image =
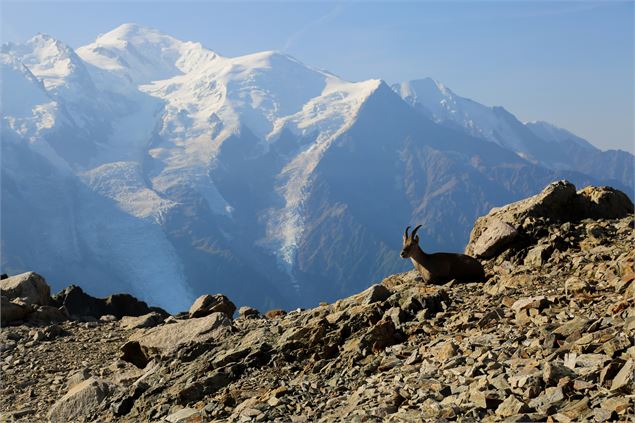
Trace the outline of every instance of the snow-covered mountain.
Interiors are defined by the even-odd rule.
[[[600,179],[614,179],[629,187],[633,187],[633,154],[616,151],[606,154],[582,138],[566,130],[545,122],[521,122],[512,114],[502,107],[489,107],[458,95],[441,83],[430,78],[426,78],[392,85],[393,90],[423,115],[442,125],[460,129],[474,136],[485,139],[515,152],[527,160],[551,169],[580,171]]]
[[[600,170],[581,163],[592,155],[606,154],[580,139],[547,124],[523,124],[503,108],[490,108],[458,96],[430,79],[389,86],[379,79],[352,83],[325,71],[313,69],[282,53],[266,52],[231,58],[222,56],[195,42],[184,42],[150,28],[127,23],[75,50],[47,35],[38,35],[24,44],[2,45],[2,268],[8,273],[34,269],[50,276],[55,289],[75,281],[97,296],[122,289],[173,311],[185,308],[198,293],[220,291],[239,303],[265,307],[306,305],[351,293],[370,281],[408,266],[397,255],[403,225],[417,221],[425,225],[424,247],[461,250],[474,219],[491,207],[535,193],[552,179],[566,177],[580,183],[608,179]],[[620,151],[609,158],[623,167],[606,182],[632,188],[632,155]],[[558,156],[563,147],[581,157],[577,162]]]

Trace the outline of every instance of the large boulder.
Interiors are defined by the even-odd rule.
[[[634,205],[627,195],[620,191],[612,188],[603,186],[601,187],[588,186],[578,192],[578,208],[583,218],[602,219],[613,219],[625,217],[626,215],[634,213]]]
[[[165,356],[175,352],[184,345],[192,343],[204,343],[211,340],[224,337],[231,331],[232,323],[225,313],[217,312],[204,317],[190,319],[149,329],[141,329],[131,335],[128,342],[122,346],[122,359],[142,368],[155,356]]]
[[[97,409],[105,398],[112,394],[113,390],[113,386],[105,381],[91,377],[73,387],[50,408],[48,415],[48,419],[53,422],[66,422],[83,420],[90,417]]]
[[[501,251],[517,236],[518,232],[513,226],[497,219],[493,219],[490,225],[486,227],[482,234],[475,242],[471,252],[475,257],[486,258],[493,257]]]
[[[1,293],[10,300],[19,299],[28,304],[41,306],[48,305],[51,299],[50,294],[50,288],[42,276],[34,272],[27,272],[15,276],[9,277],[0,281]]]
[[[203,317],[216,312],[224,313],[224,314],[231,319],[237,307],[224,295],[220,294],[212,295],[206,294],[197,298],[189,309],[189,314],[190,318]]]
[[[478,218],[471,233],[464,253],[480,258],[492,258],[504,251],[515,242],[525,223],[528,218],[542,218],[555,222],[572,222],[587,218],[619,218],[624,217],[633,212],[633,204],[624,193],[609,187],[587,187],[577,192],[575,186],[567,181],[558,181],[550,184],[539,194],[517,202],[498,208],[494,208],[485,216]]]
[[[79,318],[83,316],[91,316],[98,318],[107,313],[104,301],[86,294],[81,288],[75,285],[70,285],[52,297],[54,304],[65,309],[69,315],[75,318]]]

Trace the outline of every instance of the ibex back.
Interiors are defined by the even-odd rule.
[[[419,237],[416,233],[422,225],[418,225],[409,236],[408,233],[410,226],[407,227],[403,236],[403,248],[401,252],[401,258],[410,258],[415,268],[419,272],[425,283],[438,284],[447,282],[453,279],[466,282],[470,282],[485,281],[485,275],[484,270],[479,261],[472,257],[464,254],[448,253],[440,253],[426,254],[419,246]]]

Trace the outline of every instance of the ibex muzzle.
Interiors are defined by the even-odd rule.
[[[470,282],[485,281],[485,273],[481,264],[474,258],[465,254],[447,253],[440,253],[426,254],[419,246],[419,237],[416,233],[422,225],[417,225],[410,235],[408,234],[409,226],[406,229],[403,236],[403,247],[400,254],[402,258],[410,258],[415,268],[419,272],[425,283],[440,284],[454,279],[459,281]]]

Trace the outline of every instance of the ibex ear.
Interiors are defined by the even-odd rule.
[[[414,238],[414,241],[417,245],[419,242],[419,237],[417,234]]]

